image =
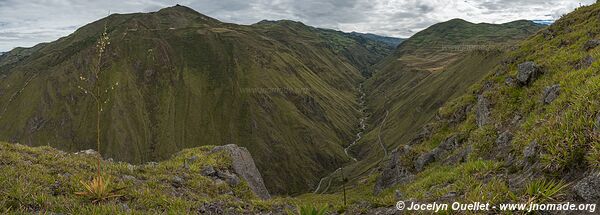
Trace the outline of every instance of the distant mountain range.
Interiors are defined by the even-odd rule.
[[[382,36],[370,33],[365,33],[351,32],[350,34],[354,35],[368,39],[377,41],[382,42],[391,46],[392,47],[396,47],[405,40],[407,39],[403,38],[398,38],[394,37]]]

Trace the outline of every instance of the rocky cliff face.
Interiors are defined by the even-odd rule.
[[[248,185],[257,196],[263,199],[269,199],[270,195],[267,189],[264,184],[263,179],[259,171],[255,165],[254,161],[250,153],[247,149],[243,147],[239,147],[233,144],[228,145],[215,147],[211,152],[212,153],[223,151],[227,152],[231,158],[232,162],[232,168],[234,172],[246,181]]]

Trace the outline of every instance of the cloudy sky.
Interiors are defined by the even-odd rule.
[[[460,18],[473,22],[502,23],[518,19],[541,20],[553,20],[581,5],[588,5],[596,0],[301,0],[195,0],[94,0],[0,0],[0,51],[6,51],[18,46],[29,47],[41,42],[49,42],[71,33],[80,26],[103,17],[109,13],[123,13],[156,11],[161,8],[178,4],[186,5],[204,14],[226,22],[249,24],[265,19],[271,20],[286,19],[301,21],[309,25],[346,31],[369,32],[388,36],[407,37],[435,23],[455,18]]]

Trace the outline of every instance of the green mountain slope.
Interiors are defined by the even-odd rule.
[[[435,118],[438,109],[446,102],[467,92],[468,88],[496,70],[496,66],[500,63],[506,50],[513,44],[539,30],[541,26],[531,22],[519,21],[499,25],[487,24],[474,24],[461,20],[456,19],[434,25],[403,42],[393,54],[387,57],[373,67],[374,76],[365,82],[367,94],[367,111],[370,115],[367,121],[367,128],[363,138],[350,151],[359,157],[358,162],[346,167],[346,174],[354,178],[360,175],[367,175],[378,168],[384,158],[390,155],[393,149],[409,143],[420,133],[424,126]],[[339,185],[342,179],[340,173],[336,173],[333,180]]]
[[[113,15],[85,26],[68,36],[51,43],[8,53],[0,59],[0,139],[32,146],[46,145],[69,151],[77,151],[95,147],[95,112],[92,98],[78,90],[79,75],[89,77],[90,60],[94,56],[96,40],[106,26],[111,41],[103,69],[106,75],[100,84],[106,87],[119,82],[117,89],[110,92],[109,108],[102,111],[102,154],[106,157],[136,163],[161,160],[182,149],[205,145],[221,145],[233,143],[248,148],[253,155],[269,189],[275,193],[297,193],[313,187],[318,181],[318,176],[333,170],[348,159],[344,154],[342,145],[351,140],[358,114],[356,85],[362,80],[361,71],[392,51],[386,45],[375,41],[359,40],[338,32],[322,30],[291,22],[260,23],[248,26],[223,23],[182,6],[177,6],[152,13]]]
[[[403,139],[404,130],[391,130],[387,133],[389,144],[396,143],[377,170],[369,172],[356,183],[349,183],[347,193],[349,202],[359,203],[367,197],[369,204],[360,203],[362,211],[376,211],[380,208],[386,208],[392,211],[397,201],[434,202],[485,202],[497,206],[501,203],[527,202],[532,203],[598,203],[600,194],[597,185],[600,181],[600,138],[600,66],[597,61],[600,56],[600,3],[579,8],[563,17],[547,28],[516,44],[515,48],[502,54],[499,62],[472,84],[468,84],[462,95],[447,95],[448,99],[428,122],[402,142],[391,142]],[[334,204],[343,196],[340,190],[330,195],[305,195],[300,198],[306,201],[328,202]],[[592,214],[598,212],[589,207],[579,211],[567,210],[567,214]],[[493,207],[489,213],[520,214],[526,211],[501,211]],[[483,58],[483,54],[457,60]],[[549,211],[536,211],[532,213],[545,213]]]

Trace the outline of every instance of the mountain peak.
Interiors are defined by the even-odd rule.
[[[182,12],[198,14],[198,12],[189,7],[177,4],[175,6],[167,7],[159,10],[158,13],[173,12]]]

